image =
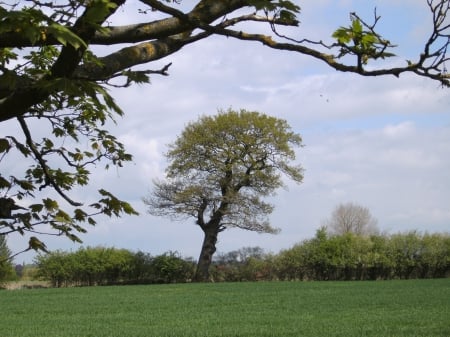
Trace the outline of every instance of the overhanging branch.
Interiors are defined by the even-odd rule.
[[[30,131],[23,117],[19,116],[17,118],[26,138],[26,142],[29,148],[32,152],[35,158],[38,162],[44,172],[45,178],[47,184],[52,186],[58,194],[72,206],[81,206],[84,204],[74,201],[64,193],[60,187],[55,181],[49,172],[49,168],[38,150],[34,144]]]
[[[403,73],[412,72],[418,75],[439,81],[445,87],[450,87],[450,74],[445,72],[441,72],[435,67],[429,67],[424,65],[423,54],[421,55],[421,59],[416,63],[409,62],[406,67],[397,67],[369,70],[356,65],[347,65],[337,61],[337,56],[333,54],[323,53],[316,49],[310,48],[302,44],[284,43],[274,40],[271,36],[260,34],[254,34],[218,27],[208,26],[207,30],[214,34],[235,38],[241,40],[252,41],[259,42],[268,47],[273,49],[290,51],[313,57],[324,62],[331,67],[342,72],[350,72],[365,76],[372,76],[393,75],[398,77]],[[429,58],[434,55],[427,55]]]

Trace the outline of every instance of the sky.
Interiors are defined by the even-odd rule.
[[[89,200],[96,190],[103,187],[132,204],[141,215],[118,218],[99,218],[97,226],[88,228],[88,233],[81,236],[84,246],[103,246],[145,251],[155,255],[174,250],[186,257],[198,257],[202,241],[202,233],[192,220],[176,221],[148,215],[141,199],[151,191],[153,179],[163,177],[167,163],[164,156],[168,144],[173,142],[187,124],[202,115],[214,115],[220,109],[244,109],[257,111],[285,119],[303,139],[304,147],[298,149],[296,163],[300,163],[305,170],[304,182],[299,185],[286,180],[287,187],[270,200],[276,207],[270,218],[272,225],[281,229],[278,235],[260,234],[231,228],[220,234],[217,248],[220,253],[256,245],[275,254],[313,236],[339,203],[353,202],[368,208],[383,232],[394,233],[415,230],[422,232],[449,232],[450,225],[450,94],[436,82],[411,75],[396,77],[365,78],[347,73],[339,73],[316,60],[295,53],[271,50],[257,43],[239,41],[222,37],[212,37],[184,48],[176,54],[140,68],[158,69],[172,61],[168,77],[153,76],[150,85],[135,85],[126,89],[112,89],[112,94],[125,113],[110,129],[134,156],[134,161],[122,168],[105,171],[101,164],[93,172],[89,186],[70,195],[76,200]],[[369,22],[373,19],[374,7],[381,17],[379,27],[384,36],[399,46],[393,51],[399,56],[385,61],[388,66],[405,64],[405,59],[416,59],[430,30],[431,15],[424,0],[335,0],[297,1],[302,8],[299,28],[285,30],[293,37],[330,40],[331,33],[341,25],[348,25],[350,12],[355,11]],[[49,249],[76,250],[79,246],[65,238],[44,238]],[[25,243],[18,235],[9,237],[9,245],[12,251],[22,250]],[[122,10],[114,20],[118,23],[136,22],[136,17]],[[16,258],[16,262],[31,261],[33,254],[27,253]],[[188,7],[195,2],[184,0],[184,6]],[[252,24],[249,29],[258,29]]]

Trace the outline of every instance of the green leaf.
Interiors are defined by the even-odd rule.
[[[54,127],[52,133],[53,131],[53,134],[57,137],[61,137],[65,135],[65,131],[61,128],[57,127]]]
[[[59,209],[55,216],[54,220],[60,222],[68,224],[70,224],[72,221],[71,217],[65,212]]]
[[[127,77],[128,80],[131,84],[131,82],[138,83],[150,83],[150,77],[143,71],[123,71],[122,74]]]
[[[0,176],[0,189],[6,188],[10,188],[11,186],[10,182],[5,179],[4,178]]]
[[[10,148],[11,147],[9,142],[8,140],[4,138],[0,138],[0,153],[4,152],[8,152]]]
[[[394,53],[387,52],[383,52],[381,55],[382,58],[389,57],[393,57],[397,55]]]
[[[45,198],[47,199],[43,199],[44,207],[49,211],[53,211],[58,209],[58,203],[56,201],[49,198]]]
[[[346,44],[350,42],[352,38],[351,34],[349,33],[349,29],[344,27],[341,27],[335,31],[332,35],[333,38],[337,39],[338,43],[342,44]]]
[[[44,205],[42,204],[33,204],[28,207],[30,208],[32,212],[41,212],[43,209]]]
[[[258,10],[264,9],[267,8],[268,5],[270,5],[270,1],[264,0],[248,0],[249,4],[253,6]]]
[[[79,47],[87,48],[87,46],[85,42],[79,37],[66,27],[58,24],[56,23],[52,23],[48,28],[48,33],[54,36],[62,45],[67,46],[67,43],[68,44],[72,45],[75,49],[81,48]]]
[[[355,35],[362,33],[363,29],[362,23],[358,19],[354,19],[353,21],[352,19],[352,30]]]
[[[266,11],[286,10],[292,12],[292,14],[301,12],[300,11],[300,7],[291,1],[285,0],[281,0],[278,2],[274,2],[270,0],[248,0],[249,5],[254,6],[256,10],[268,10]]]
[[[16,183],[23,189],[27,191],[32,191],[36,188],[35,187],[30,181],[26,180],[16,180]]]
[[[50,149],[52,149],[54,146],[54,144],[50,139],[46,138],[44,142],[44,144],[45,148]]]
[[[43,251],[47,253],[48,253],[47,249],[45,244],[37,238],[33,236],[29,240],[29,249],[32,249],[36,251]]]
[[[86,20],[92,23],[97,23],[102,21],[109,12],[117,7],[117,6],[118,5],[111,1],[107,0],[94,0],[90,2],[85,15]]]
[[[8,60],[16,60],[18,57],[18,55],[11,50],[13,49],[7,48],[3,48],[1,49],[0,50],[0,61],[2,64],[6,64],[10,61]],[[5,73],[1,76],[5,76],[7,74]]]
[[[80,221],[80,222],[85,220],[87,215],[86,212],[85,212],[81,209],[75,209],[74,214],[74,218],[76,221]]]
[[[122,202],[122,206],[124,213],[131,215],[138,215],[138,214],[130,204],[126,202]]]
[[[77,236],[73,234],[69,233],[66,234],[66,235],[71,241],[75,242],[82,243],[82,240]]]
[[[288,23],[292,23],[297,22],[295,14],[289,11],[285,10],[281,10],[279,14],[280,19],[285,22]]]
[[[280,6],[281,6],[286,9],[293,12],[298,13],[299,13],[301,8],[299,6],[292,2],[290,1],[283,0],[279,1]]]
[[[110,95],[109,94],[106,89],[100,86],[97,86],[93,89],[95,89],[97,93],[101,94],[108,108],[109,108],[114,111],[121,116],[124,114],[121,108],[115,103],[114,98]]]
[[[31,152],[29,148],[18,141],[16,138],[12,137],[7,137],[10,139],[11,139],[17,149],[26,157],[31,154]]]

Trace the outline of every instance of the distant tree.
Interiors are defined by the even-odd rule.
[[[161,255],[157,256],[153,258],[151,263],[152,277],[151,279],[153,283],[181,283],[186,282],[191,280],[193,276],[195,264],[191,260],[187,259],[183,259],[177,252],[168,252]]]
[[[11,254],[11,252],[7,244],[7,240],[6,236],[2,235],[0,235],[0,261],[8,260],[10,258]]]
[[[11,252],[7,245],[7,240],[5,236],[1,235],[0,236],[0,283],[5,280],[10,279],[15,274],[14,267],[11,260],[10,261]]]
[[[205,281],[209,280],[209,269],[216,246],[217,239],[220,232],[232,227],[263,233],[274,233],[278,231],[270,225],[267,217],[273,210],[273,206],[263,201],[262,198],[273,194],[275,190],[283,185],[281,173],[297,182],[302,182],[302,167],[289,164],[296,157],[292,147],[301,145],[301,137],[292,131],[286,121],[255,112],[243,110],[237,111],[229,110],[212,117],[208,116],[201,117],[197,122],[190,123],[174,143],[170,145],[167,155],[170,163],[166,171],[166,180],[154,180],[154,190],[144,201],[148,208],[148,212],[153,215],[184,219],[192,216],[205,235],[197,266],[196,281]]]
[[[139,252],[134,253],[132,261],[131,270],[129,276],[129,282],[134,283],[152,283],[153,277],[153,272],[152,263],[153,259],[152,254],[141,251],[137,251]]]
[[[217,254],[217,255],[214,259],[214,261],[220,264],[236,264],[246,262],[250,258],[262,259],[266,254],[263,248],[257,246],[255,247],[243,247],[237,250],[231,251],[230,252]]]
[[[433,234],[425,234],[422,239],[422,249],[420,262],[421,266],[421,273],[420,277],[427,278],[447,277],[450,276],[450,234],[446,233],[440,234],[437,233]]]
[[[35,263],[38,269],[37,272],[37,277],[50,281],[53,287],[58,287],[67,286],[73,282],[73,263],[74,259],[72,258],[73,254],[59,250],[49,253],[45,254],[39,254],[35,259]]]
[[[336,207],[332,213],[330,219],[326,220],[325,225],[329,233],[335,235],[341,235],[351,233],[358,235],[372,235],[378,233],[377,221],[371,214],[368,208],[362,206],[354,203],[348,202],[350,203],[341,204]]]
[[[253,281],[261,279],[268,280],[273,279],[272,275],[274,274],[272,264],[273,255],[267,253],[260,247],[243,247],[243,248],[225,253],[219,253],[214,257],[210,273],[215,282],[220,281],[230,281],[234,282],[239,281]]]

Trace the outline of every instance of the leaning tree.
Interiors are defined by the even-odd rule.
[[[209,280],[209,269],[216,246],[218,234],[228,228],[239,228],[264,233],[276,233],[277,229],[270,225],[267,216],[273,211],[273,206],[262,199],[273,194],[277,188],[283,186],[282,173],[297,182],[302,182],[302,167],[290,164],[295,158],[294,146],[301,146],[301,137],[293,132],[285,120],[250,111],[243,110],[237,111],[229,110],[214,116],[206,116],[188,125],[174,143],[170,145],[167,157],[170,163],[166,171],[166,180],[154,180],[154,191],[144,200],[150,214],[178,218],[193,218],[204,233],[204,239],[197,265],[196,281],[205,281]]]
[[[351,12],[351,24],[340,26],[334,33],[319,40],[307,38],[296,40],[280,33],[279,26],[299,26],[300,6],[293,1],[251,0],[198,0],[193,3],[179,0],[139,0],[139,10],[126,0],[46,1],[31,0],[19,1],[0,1],[0,123],[8,123],[8,134],[0,136],[0,161],[2,168],[0,175],[0,235],[7,235],[13,232],[65,235],[74,240],[79,240],[78,233],[86,231],[84,223],[95,224],[95,214],[105,214],[109,216],[136,213],[131,206],[104,189],[100,189],[98,199],[88,204],[74,198],[73,189],[89,184],[90,170],[100,162],[118,166],[133,159],[123,146],[109,131],[105,123],[124,113],[108,93],[108,85],[126,87],[136,83],[148,82],[151,74],[168,75],[170,62],[160,69],[136,70],[135,65],[148,64],[179,51],[185,46],[214,35],[221,35],[241,40],[259,42],[270,48],[312,57],[339,71],[356,73],[364,76],[399,75],[411,73],[434,80],[447,87],[450,83],[446,68],[449,28],[447,16],[450,0],[423,0],[429,10],[431,30],[421,52],[415,59],[405,60],[404,66],[391,67],[385,64],[373,61],[392,56],[393,43],[378,33],[380,18],[376,12],[370,22]],[[142,21],[126,25],[114,25],[115,19],[139,12]],[[45,249],[45,245],[35,235],[29,240],[29,249]]]

